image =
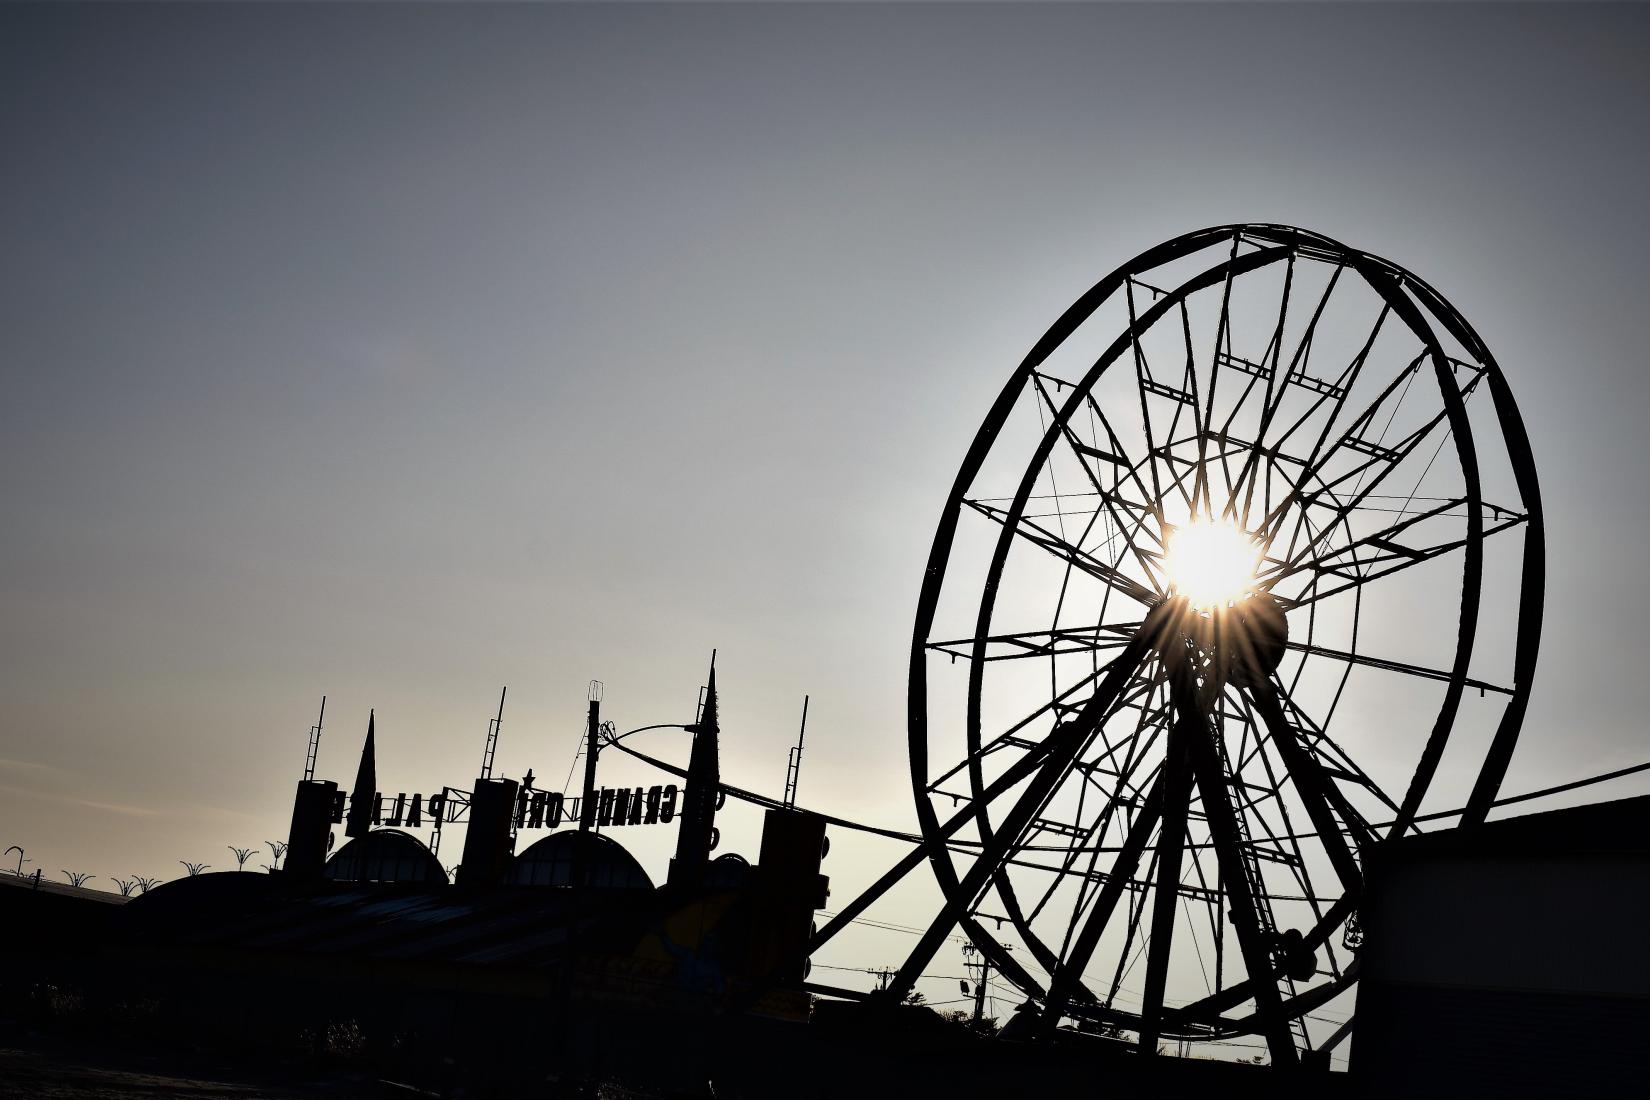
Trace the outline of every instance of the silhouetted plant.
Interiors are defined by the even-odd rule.
[[[115,878],[112,880],[116,883],[122,897],[130,897],[132,891],[137,884],[136,880],[132,879],[125,879]]]
[[[232,846],[228,846],[230,851],[233,853],[237,861],[237,871],[244,871],[244,863],[252,856],[253,849],[249,848],[239,848]]]
[[[139,894],[147,893],[154,886],[160,884],[161,880],[142,876],[134,876],[134,881],[139,888]]]
[[[71,886],[80,887],[86,882],[97,876],[86,873],[63,870],[62,872]]]
[[[179,863],[185,867],[189,877],[194,877],[200,874],[204,870],[210,867],[210,864],[198,863],[194,863],[180,860]]]
[[[288,848],[288,844],[284,842],[274,841],[266,841],[265,843],[270,849],[272,853],[272,864],[271,869],[278,869],[281,860],[284,856]]]
[[[267,873],[275,873],[276,869],[273,865],[267,864],[260,864],[260,868]]]
[[[987,1036],[996,1035],[1000,1029],[994,1017],[984,1017],[977,1021],[973,1019],[971,1010],[959,1009],[941,1013],[942,1017],[950,1023],[980,1035]]]
[[[24,855],[24,849],[20,846],[13,845],[7,848],[5,854],[8,855],[13,851],[18,852],[18,864],[14,872],[17,877],[24,877],[23,866],[25,862],[33,862],[25,860]]]

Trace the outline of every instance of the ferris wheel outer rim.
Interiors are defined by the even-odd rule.
[[[1350,248],[1323,235],[1285,226],[1256,224],[1216,226],[1188,233],[1144,251],[1103,278],[1080,297],[1049,328],[1013,372],[979,428],[955,480],[931,548],[913,631],[908,706],[911,776],[921,832],[933,838],[939,826],[927,788],[927,721],[926,644],[956,533],[959,506],[1032,372],[1134,274],[1194,253],[1228,236],[1234,239],[1234,255],[1242,237],[1342,256],[1398,311],[1411,331],[1423,338],[1436,372],[1444,371],[1444,358],[1427,312],[1484,366],[1527,519],[1515,666],[1515,691],[1474,788],[1474,801],[1492,800],[1525,713],[1538,644],[1544,559],[1539,491],[1526,430],[1497,362],[1465,318],[1427,283],[1391,262]],[[930,844],[928,860],[948,900],[960,883],[948,848]],[[1025,973],[966,911],[958,921],[982,952]],[[1470,426],[1458,406],[1450,418],[1452,432],[1472,449]],[[1469,509],[1469,525],[1478,527],[1469,545],[1481,551],[1482,528],[1477,507]],[[1452,687],[1461,687],[1466,663],[1459,660],[1451,678]],[[1452,386],[1441,386],[1446,401],[1461,399]],[[1480,500],[1474,460],[1472,500]],[[1406,288],[1417,295],[1419,307],[1402,292]],[[1491,761],[1500,760],[1494,775],[1488,775]],[[1475,606],[1468,631],[1477,626]]]

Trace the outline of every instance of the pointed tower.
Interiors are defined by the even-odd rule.
[[[364,836],[370,831],[377,805],[375,742],[375,713],[369,710],[369,725],[354,786],[352,790],[345,834],[350,837]]]
[[[668,883],[695,886],[701,882],[704,870],[715,842],[715,813],[720,792],[718,707],[714,652],[706,692],[699,720],[690,729],[694,736],[686,782],[686,789],[675,856],[669,864]]]

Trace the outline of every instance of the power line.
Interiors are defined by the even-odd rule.
[[[927,930],[919,928],[874,920],[867,918],[850,918],[850,923],[859,924],[884,930],[895,931],[913,935],[922,935]],[[945,939],[959,943],[965,943],[970,942],[964,937],[952,934]],[[822,909],[818,911],[823,915],[829,917],[835,916],[836,912]]]

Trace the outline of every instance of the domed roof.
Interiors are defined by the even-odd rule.
[[[324,871],[326,879],[344,881],[379,882],[447,883],[447,875],[439,861],[417,837],[397,829],[380,829],[349,841],[327,860]]]
[[[736,853],[729,852],[718,856],[709,862],[705,875],[704,881],[706,888],[718,890],[736,889],[743,886],[749,875],[751,868],[748,860]]]
[[[517,855],[506,880],[511,885],[573,886],[575,861],[582,853],[590,869],[590,884],[597,887],[651,889],[654,885],[634,857],[617,842],[600,833],[566,830],[544,837]]]

